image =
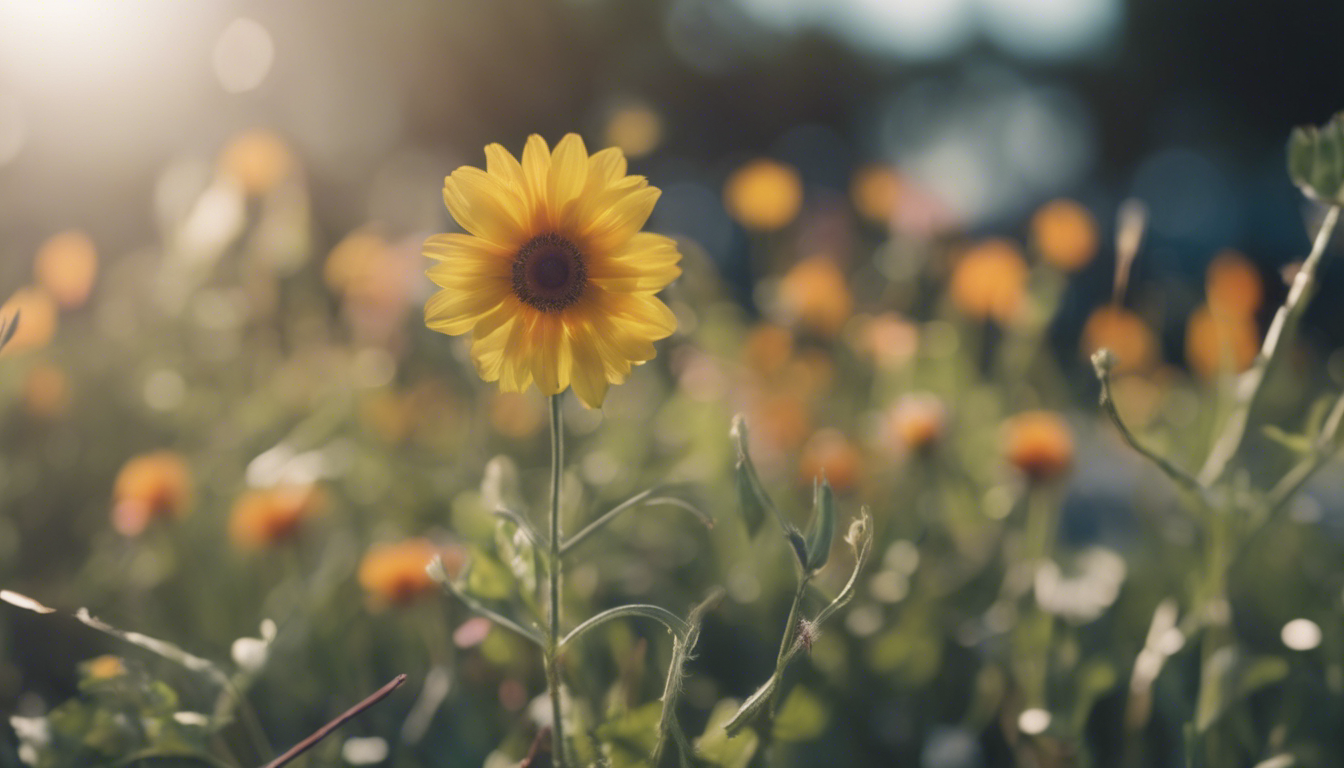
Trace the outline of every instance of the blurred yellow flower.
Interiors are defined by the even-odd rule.
[[[896,215],[901,199],[903,184],[901,178],[891,166],[881,163],[874,163],[865,166],[856,171],[851,182],[850,195],[856,210],[865,218],[875,223],[884,224],[890,223]]]
[[[116,678],[126,674],[127,670],[123,661],[120,657],[113,655],[102,655],[86,661],[81,664],[85,677],[92,680],[106,680]]]
[[[930,393],[911,393],[901,397],[892,408],[889,415],[889,422],[893,435],[901,447],[910,451],[927,451],[940,440],[945,430],[946,410],[940,398]]]
[[[1,350],[0,354],[11,354],[27,350],[39,349],[48,345],[54,337],[58,326],[58,308],[53,298],[40,288],[27,287],[17,290],[0,308],[0,317],[7,321],[17,312],[21,313],[19,324],[8,344]]]
[[[294,166],[294,159],[286,143],[274,132],[263,129],[254,129],[239,134],[230,141],[221,152],[218,163],[220,173],[234,179],[248,195],[259,196],[272,190],[291,173]]]
[[[1123,308],[1111,305],[1105,305],[1098,308],[1088,317],[1082,332],[1082,346],[1084,355],[1089,357],[1098,350],[1105,348],[1114,353],[1116,374],[1148,369],[1157,360],[1158,344],[1155,334],[1139,316]]]
[[[1008,461],[1032,481],[1043,481],[1053,479],[1065,473],[1072,464],[1074,447],[1071,431],[1067,423],[1059,414],[1049,411],[1031,411],[1021,413],[1009,419],[1004,426],[1004,454]]]
[[[607,144],[618,148],[629,157],[636,158],[647,155],[657,147],[662,138],[662,122],[658,113],[652,108],[642,104],[634,104],[621,107],[612,113],[606,125],[605,138]]]
[[[973,247],[962,256],[953,269],[949,291],[953,304],[962,312],[975,319],[994,318],[1003,323],[1012,322],[1023,304],[1028,277],[1028,268],[1018,248],[1009,241],[1002,239],[989,239]]]
[[[802,178],[792,166],[763,158],[749,162],[732,173],[725,183],[723,194],[725,208],[730,215],[747,229],[773,231],[783,228],[795,219],[801,207],[803,196]]]
[[[1260,337],[1254,320],[1247,315],[1216,311],[1205,305],[1195,310],[1188,318],[1186,332],[1186,359],[1191,369],[1203,378],[1210,379],[1226,369],[1236,374],[1249,368],[1259,351]]]
[[[169,451],[157,451],[132,458],[120,470],[114,483],[112,520],[114,529],[123,535],[133,537],[142,533],[153,520],[179,518],[187,512],[191,489],[191,472],[186,462],[179,454]]]
[[[1263,300],[1263,286],[1259,271],[1244,255],[1232,250],[1224,250],[1213,259],[1206,270],[1206,295],[1208,304],[1216,313],[1244,316],[1251,316],[1259,309]]]
[[[840,331],[852,312],[853,300],[844,274],[833,259],[818,256],[805,259],[793,266],[781,279],[779,290],[780,309],[785,316],[805,329],[825,337],[833,337]]]
[[[589,156],[580,137],[570,133],[551,151],[541,136],[530,136],[520,162],[499,144],[486,146],[487,170],[461,167],[445,180],[444,199],[451,214],[470,234],[438,234],[425,241],[424,254],[440,262],[426,272],[442,290],[431,297],[424,311],[429,328],[452,336],[472,332],[471,357],[482,380],[499,381],[502,391],[522,392],[534,382],[543,394],[554,395],[571,386],[586,406],[600,408],[609,385],[623,382],[632,367],[655,357],[654,341],[670,336],[677,326],[674,314],[654,295],[680,274],[676,242],[664,236],[640,232],[660,193],[642,177],[626,175],[626,160],[619,149],[610,148]]]
[[[312,485],[302,485],[245,492],[235,503],[228,524],[228,533],[234,544],[242,549],[257,549],[278,544],[295,537],[304,521],[322,513],[325,499],[320,489]]]
[[[398,542],[375,544],[366,553],[359,564],[357,578],[362,588],[380,603],[403,604],[423,595],[435,592],[437,587],[426,572],[426,568],[437,554],[442,560],[445,571],[450,578],[456,578],[462,567],[464,556],[461,550],[455,547],[441,547],[424,538],[415,538]]]
[[[1044,261],[1064,271],[1076,271],[1091,261],[1095,255],[1098,244],[1098,233],[1095,219],[1087,209],[1072,200],[1060,199],[1049,202],[1038,209],[1031,219],[1032,240]]]
[[[34,265],[35,281],[61,306],[68,309],[77,308],[85,303],[91,291],[97,273],[98,263],[97,251],[93,242],[86,234],[76,231],[68,231],[52,236],[39,248]]]
[[[862,455],[857,447],[838,429],[826,428],[818,431],[810,437],[804,445],[798,463],[798,479],[800,484],[810,485],[814,479],[824,474],[837,492],[845,492],[854,488],[860,479],[862,468]]]
[[[29,370],[25,376],[22,390],[24,409],[32,417],[48,420],[54,419],[64,414],[68,410],[70,399],[70,388],[68,378],[60,368],[49,364],[38,364]]]

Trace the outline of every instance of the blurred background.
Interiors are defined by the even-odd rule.
[[[852,515],[861,501],[875,505],[886,563],[835,642],[878,642],[885,615],[905,599],[913,568],[899,543],[925,540],[896,521],[919,435],[963,430],[970,503],[1011,507],[997,444],[999,420],[1030,407],[1064,412],[1077,433],[1076,475],[1060,493],[1065,546],[1105,546],[1152,570],[1142,588],[1098,587],[1119,617],[1102,620],[1122,678],[1143,644],[1154,604],[1175,588],[1192,529],[1163,516],[1175,503],[1094,422],[1095,382],[1080,350],[1128,344],[1134,366],[1126,403],[1166,446],[1197,451],[1216,372],[1246,367],[1319,218],[1283,170],[1288,130],[1338,111],[1344,5],[1303,0],[758,0],[347,2],[17,0],[0,4],[0,299],[23,312],[19,335],[1,357],[0,571],[6,584],[69,612],[77,607],[239,667],[275,746],[295,741],[396,672],[413,672],[414,693],[355,729],[383,742],[341,753],[350,764],[477,765],[499,745],[516,761],[531,735],[517,724],[541,677],[522,647],[439,600],[389,612],[417,592],[425,552],[483,547],[500,556],[480,479],[492,454],[509,453],[521,468],[523,495],[539,495],[546,458],[540,397],[499,395],[473,377],[463,345],[422,328],[424,237],[455,228],[441,202],[442,177],[461,165],[483,165],[483,145],[580,132],[590,150],[617,145],[663,194],[648,228],[679,237],[686,275],[669,295],[682,329],[597,415],[571,404],[576,517],[667,476],[731,490],[728,418],[740,409],[756,420],[763,473],[800,510],[813,473],[825,467]],[[607,552],[572,576],[577,601],[592,605],[652,596],[679,609],[719,582],[752,614],[712,619],[688,698],[702,726],[716,698],[747,695],[770,669],[731,660],[768,654],[788,573],[754,574],[733,551],[778,551],[721,524],[711,536],[668,515],[620,532],[632,555]],[[864,714],[849,725],[820,725],[794,762],[838,748],[858,764],[1005,765],[1017,745],[953,705],[911,708],[921,685],[965,693],[979,683],[943,664],[994,655],[966,636],[966,617],[988,615],[994,596],[909,624],[869,660],[894,681],[888,693],[825,694]],[[127,651],[69,619],[5,615],[0,711],[35,717],[87,689],[90,657]],[[1248,633],[1278,652],[1284,622],[1339,603],[1337,519],[1323,542],[1294,527],[1258,587]],[[1027,283],[1021,253],[1056,270],[1031,283],[1049,370],[992,363],[994,345],[1013,334],[995,288],[962,288],[947,259],[1008,248],[1007,282]],[[1296,385],[1270,398],[1278,413],[1301,417],[1307,388],[1338,377],[1344,315],[1327,299],[1310,311]],[[1184,704],[1159,705],[1144,764],[1175,764]],[[615,636],[602,673],[633,691],[657,688],[631,672],[650,638]],[[285,670],[251,669],[239,637],[271,645],[261,619],[280,622],[272,653],[290,653]],[[176,680],[185,707],[210,708],[198,685],[141,657],[149,675]],[[1116,236],[1142,237],[1126,286],[1116,289]],[[1206,320],[1216,291],[1232,291],[1242,313],[1230,327]],[[901,396],[926,389],[941,397],[910,426],[910,409],[886,416]],[[1344,491],[1334,481],[1296,521],[1315,524]],[[1255,479],[1284,466],[1260,440]],[[1344,288],[1344,269],[1325,264],[1323,296]],[[1125,200],[1142,203],[1143,224],[1117,224]],[[903,375],[917,348],[940,363]],[[950,305],[925,292],[951,275]],[[373,546],[410,543],[379,562]]]

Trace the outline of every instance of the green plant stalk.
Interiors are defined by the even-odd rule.
[[[802,602],[811,577],[811,572],[804,572],[800,575],[798,587],[792,602],[777,658],[775,674],[778,678],[782,678],[785,668],[792,657],[791,651],[796,641],[797,630]],[[782,686],[777,684],[772,691],[769,709],[769,717],[773,720],[777,712],[779,700],[781,696]]]
[[[568,766],[563,729],[558,651],[559,647],[561,607],[560,600],[561,564],[560,541],[560,502],[563,460],[563,425],[560,393],[549,397],[551,440],[551,487],[550,492],[548,579],[549,584],[548,629],[545,648],[545,668],[552,715],[552,752],[555,765],[564,768]]]
[[[1253,366],[1236,381],[1233,410],[1212,447],[1205,463],[1198,475],[1199,483],[1210,488],[1221,478],[1242,444],[1250,417],[1261,396],[1264,382],[1282,356],[1282,351],[1286,346],[1283,341],[1294,333],[1317,286],[1316,273],[1340,216],[1340,206],[1332,206],[1327,212],[1316,235],[1311,250],[1299,269],[1284,304],[1277,311]]]

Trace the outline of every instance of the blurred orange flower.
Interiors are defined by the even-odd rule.
[[[424,538],[414,538],[398,542],[374,544],[360,562],[357,577],[359,584],[370,596],[385,603],[402,604],[435,591],[436,585],[426,572],[427,567],[436,555],[442,559],[446,575],[455,579],[463,566],[464,554],[459,547],[441,547]]]
[[[764,444],[778,451],[787,451],[799,447],[811,431],[811,416],[806,402],[798,394],[790,392],[771,392],[753,399],[748,408],[750,422],[753,426],[753,435]]]
[[[1058,477],[1066,472],[1072,464],[1074,448],[1071,430],[1065,420],[1057,413],[1049,411],[1022,412],[1006,421],[1004,427],[1004,453],[1009,462],[1033,481],[1044,481]]]
[[[97,251],[93,242],[86,234],[76,231],[66,231],[49,238],[39,249],[34,264],[35,281],[59,304],[66,309],[78,308],[86,302],[93,286],[98,267]]]
[[[157,451],[132,458],[122,467],[114,482],[112,520],[114,529],[123,535],[133,537],[142,533],[153,520],[179,518],[186,514],[191,491],[191,472],[186,462],[179,454],[169,451]]]
[[[1105,305],[1096,309],[1088,318],[1082,332],[1082,344],[1084,355],[1089,356],[1103,348],[1111,350],[1115,357],[1115,372],[1122,373],[1145,370],[1156,362],[1158,347],[1156,336],[1146,323],[1136,314],[1123,308],[1111,305]]]
[[[1064,271],[1076,271],[1091,261],[1095,255],[1098,243],[1098,235],[1096,221],[1089,211],[1075,201],[1064,199],[1057,199],[1046,204],[1037,210],[1031,220],[1032,240],[1044,261]]]
[[[902,180],[894,168],[884,163],[873,163],[862,167],[856,171],[851,182],[850,195],[856,210],[865,218],[875,223],[889,224],[895,216],[900,203],[903,186]]]
[[[888,312],[868,319],[859,330],[858,345],[861,351],[867,354],[878,367],[890,370],[901,368],[913,359],[919,348],[919,327],[895,312]]]
[[[949,290],[952,301],[959,310],[975,319],[993,318],[1003,323],[1012,322],[1023,304],[1028,278],[1028,268],[1018,248],[1009,241],[1002,239],[989,239],[975,246],[964,254],[953,269]]]
[[[544,401],[527,393],[497,392],[491,399],[489,406],[489,418],[494,429],[504,436],[516,439],[528,438],[536,433],[542,426],[546,415]]]
[[[0,308],[0,318],[11,319],[17,311],[21,314],[19,324],[9,343],[1,350],[0,354],[11,354],[27,350],[39,349],[48,345],[54,337],[58,326],[58,309],[54,300],[42,288],[28,287],[16,291]]]
[[[28,371],[23,384],[23,401],[25,412],[36,418],[50,420],[62,415],[68,410],[70,399],[70,388],[68,378],[60,368],[49,364],[38,364]]]
[[[1195,310],[1188,319],[1186,333],[1186,359],[1191,369],[1203,378],[1212,379],[1226,368],[1235,374],[1250,368],[1259,350],[1260,338],[1255,322],[1251,317],[1245,315],[1215,311],[1205,305]]]
[[[946,411],[941,399],[930,393],[912,393],[902,396],[892,408],[889,415],[889,422],[893,435],[901,447],[907,450],[919,452],[927,450],[940,440],[945,430]]]
[[[803,184],[798,172],[791,166],[773,160],[761,158],[745,164],[728,177],[723,190],[724,204],[729,214],[746,228],[763,231],[773,231],[783,228],[795,219],[801,207],[803,196]]]
[[[1217,313],[1239,316],[1251,316],[1259,309],[1263,300],[1263,286],[1259,271],[1244,255],[1232,250],[1224,250],[1213,259],[1206,270],[1206,293],[1208,305]]]
[[[303,522],[321,513],[326,499],[320,489],[312,485],[304,485],[248,491],[237,500],[231,512],[228,527],[229,536],[235,545],[243,549],[258,549],[277,544],[292,538],[297,534]]]
[[[862,453],[841,431],[827,427],[818,431],[810,437],[804,446],[798,464],[798,479],[801,484],[809,485],[824,473],[832,486],[838,493],[853,489],[859,480],[862,469]]]
[[[793,334],[788,329],[768,324],[759,324],[748,332],[742,351],[743,359],[751,370],[763,376],[771,376],[781,371],[793,356]]]
[[[785,316],[807,330],[831,338],[840,331],[852,312],[853,302],[845,276],[834,260],[824,257],[810,257],[794,265],[782,278],[779,287],[780,308]]]
[[[218,163],[220,173],[238,182],[246,193],[253,196],[260,196],[272,190],[291,173],[294,166],[294,159],[286,143],[274,132],[263,129],[254,129],[239,134],[232,139],[221,152]]]

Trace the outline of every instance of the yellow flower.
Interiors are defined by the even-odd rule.
[[[83,305],[91,292],[96,275],[98,259],[95,244],[86,234],[76,231],[67,231],[51,237],[41,246],[35,259],[34,270],[37,283],[64,308],[72,309]]]
[[[1043,260],[1059,269],[1070,272],[1079,270],[1094,258],[1098,244],[1097,225],[1090,212],[1078,203],[1065,199],[1057,199],[1039,208],[1030,220],[1033,240]]]
[[[154,519],[169,519],[181,517],[187,512],[191,493],[191,471],[185,460],[180,455],[170,451],[158,451],[133,457],[120,469],[114,484],[114,503],[112,517],[114,528],[124,536],[133,537],[140,535]]]
[[[498,143],[486,146],[487,170],[463,166],[445,180],[444,199],[450,213],[469,234],[439,234],[425,241],[424,255],[440,261],[426,273],[441,289],[425,305],[427,327],[449,335],[472,334],[471,357],[482,380],[499,381],[502,391],[521,392],[534,382],[543,394],[554,395],[571,386],[584,405],[600,408],[609,385],[623,382],[632,367],[655,357],[654,341],[670,336],[676,327],[675,315],[654,295],[679,275],[679,253],[672,239],[640,231],[660,194],[640,176],[626,176],[626,161],[620,150],[612,147],[589,156],[580,137],[570,133],[551,151],[539,135],[529,137],[520,162]]]
[[[731,217],[748,229],[767,232],[782,229],[796,218],[801,207],[804,195],[803,183],[797,171],[791,166],[768,159],[758,159],[748,163],[737,170],[727,179],[723,191],[724,206]]]

